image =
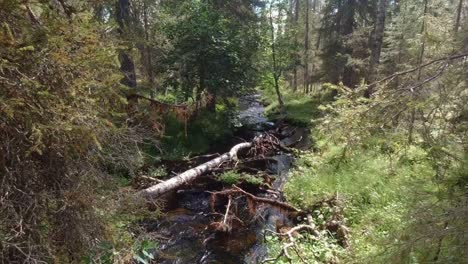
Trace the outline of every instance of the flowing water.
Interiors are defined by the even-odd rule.
[[[167,198],[166,214],[162,219],[145,221],[141,224],[147,234],[157,234],[159,248],[155,254],[157,256],[156,263],[174,264],[217,263],[229,264],[252,263],[259,263],[266,257],[267,251],[262,242],[264,228],[275,230],[275,225],[279,222],[285,223],[291,220],[276,208],[265,206],[256,211],[254,215],[249,215],[246,198],[237,198],[235,207],[236,215],[245,221],[233,222],[231,232],[219,232],[213,229],[211,224],[216,221],[220,221],[220,213],[224,213],[226,209],[227,199],[218,199],[215,204],[216,214],[212,210],[210,204],[210,191],[218,191],[228,187],[210,177],[202,177],[185,189],[181,189],[171,194]],[[250,140],[252,136],[274,127],[274,123],[268,121],[264,114],[264,107],[260,104],[258,95],[245,96],[240,101],[239,117],[241,126],[239,135],[243,136],[245,140]],[[281,191],[287,179],[287,173],[294,159],[288,154],[280,153],[259,165],[257,169],[268,172],[274,179],[271,185],[274,190]],[[255,195],[281,200],[280,194],[268,193],[254,185],[242,184],[243,189]]]

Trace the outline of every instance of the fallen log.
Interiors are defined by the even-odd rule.
[[[252,147],[252,143],[246,142],[248,143],[241,143],[234,146],[229,152],[224,154],[221,156],[211,160],[196,167],[188,170],[170,179],[163,182],[150,187],[143,190],[138,193],[140,195],[147,198],[154,198],[177,188],[187,183],[192,181],[198,177],[211,170],[219,166],[223,163],[232,160],[237,161],[237,153],[242,149]]]

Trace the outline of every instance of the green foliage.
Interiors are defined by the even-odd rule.
[[[24,4],[17,1],[1,1],[0,6],[0,18],[2,22],[0,60],[0,157],[0,195],[2,216],[0,220],[0,262],[12,263],[19,262],[53,262],[70,263],[75,262],[97,242],[106,239],[107,226],[99,212],[102,204],[97,194],[102,186],[110,181],[108,172],[116,168],[123,168],[127,171],[133,171],[143,163],[137,145],[142,142],[141,134],[126,126],[126,108],[125,89],[118,84],[122,77],[118,70],[116,50],[105,28],[94,21],[92,14],[86,11],[77,12],[69,19],[47,4],[37,2],[29,4],[33,14],[27,15]],[[11,33],[4,39],[4,27]]]
[[[337,257],[345,262],[416,263],[466,263],[467,231],[468,134],[467,58],[441,60],[425,65],[428,61],[467,51],[465,2],[438,0],[410,0],[388,1],[383,48],[376,74],[380,77],[424,65],[405,74],[396,75],[371,87],[374,93],[363,98],[364,91],[370,91],[362,79],[369,79],[369,59],[378,1],[327,0],[323,1],[256,1],[252,0],[208,1],[191,0],[171,1],[117,1],[129,9],[123,14],[115,7],[116,1],[33,1],[3,0],[0,4],[0,261],[7,263],[39,262],[76,263],[86,254],[88,263],[151,262],[151,252],[157,245],[130,237],[130,223],[152,215],[145,207],[116,190],[128,191],[130,179],[142,165],[162,158],[177,159],[205,152],[223,143],[232,133],[233,106],[230,96],[240,96],[256,85],[264,91],[269,117],[278,118],[278,93],[284,94],[285,107],[281,117],[294,124],[314,128],[315,152],[303,153],[285,191],[291,201],[307,209],[330,195],[338,195],[346,202],[345,215],[352,229],[352,250],[343,255],[331,236],[318,241],[302,236],[298,247],[311,262],[336,262]],[[171,115],[166,118],[166,134],[158,146],[152,134],[138,120],[139,115],[149,112],[149,104],[128,105],[126,95],[136,92],[168,103],[201,102],[202,94],[213,99],[190,120],[188,130]],[[129,57],[130,68],[135,68],[138,84],[132,92],[121,84],[118,55],[124,50]],[[231,172],[219,177],[228,184],[243,182],[262,184],[259,178]],[[125,23],[115,32],[114,14],[125,16]],[[286,90],[303,82],[304,95]],[[166,174],[164,167],[149,172],[152,178]],[[271,239],[272,253],[278,253],[280,243]],[[315,220],[321,223],[319,216],[327,217],[327,212],[318,210]],[[319,86],[323,94],[308,95]]]
[[[112,244],[106,241],[102,242],[85,257],[83,261],[87,264],[96,264],[94,263],[110,264],[114,263],[114,258],[117,253],[114,248]]]
[[[188,123],[187,137],[185,133],[184,124],[179,122],[176,118],[170,116],[166,118],[166,130],[165,135],[161,140],[162,157],[166,159],[180,159],[192,155],[204,153],[225,140],[232,135],[234,129],[232,122],[235,112],[229,107],[218,103],[216,112],[214,112],[207,110],[201,110],[196,119]]]
[[[187,98],[192,96],[195,90],[197,97],[205,90],[214,95],[226,97],[241,94],[245,89],[253,87],[256,77],[256,71],[252,68],[254,56],[259,48],[258,33],[255,28],[256,19],[251,8],[245,8],[244,14],[228,11],[229,5],[218,5],[213,2],[187,0],[166,5],[167,11],[176,18],[167,23],[164,30],[173,46],[173,50],[167,58],[167,63],[180,72],[180,78],[169,78],[168,81],[173,87],[182,91],[186,94]],[[249,6],[248,2],[239,4],[243,6]]]
[[[167,174],[166,168],[164,166],[160,166],[156,168],[154,168],[149,172],[149,176],[155,178],[165,177]]]
[[[151,241],[146,240],[142,240],[139,244],[135,245],[133,259],[138,262],[136,263],[143,264],[147,264],[151,262],[155,257],[153,253],[150,253],[158,248],[156,243]]]
[[[338,256],[343,255],[343,249],[338,245],[334,239],[325,235],[322,239],[317,239],[309,234],[302,234],[296,242],[296,250],[290,249],[290,254],[292,258],[291,262],[284,256],[280,257],[275,263],[279,264],[294,263],[302,263],[304,260],[311,264],[330,263],[334,263],[338,261]],[[279,255],[282,249],[282,242],[277,236],[266,236],[269,253],[270,257],[275,257]],[[296,253],[299,252],[300,256]]]
[[[466,256],[461,252],[455,252],[455,248],[468,242],[457,234],[467,227],[459,221],[467,214],[461,213],[465,199],[462,190],[466,190],[466,169],[464,157],[459,155],[465,151],[452,141],[464,142],[465,133],[455,127],[465,127],[465,121],[458,120],[456,124],[449,120],[446,106],[456,112],[463,112],[465,107],[456,103],[460,99],[444,94],[437,95],[445,98],[419,99],[421,103],[413,101],[408,105],[431,116],[433,107],[440,109],[441,114],[433,115],[431,124],[412,124],[413,144],[408,141],[409,127],[401,115],[398,122],[390,123],[388,119],[395,115],[392,109],[394,102],[401,104],[405,102],[404,98],[395,99],[387,94],[369,100],[361,97],[362,89],[352,90],[337,86],[339,94],[336,101],[318,108],[325,113],[316,126],[314,134],[317,143],[315,152],[302,155],[294,172],[286,187],[285,192],[289,200],[304,208],[308,208],[324,198],[336,195],[345,201],[345,214],[346,220],[352,230],[351,243],[354,250],[341,258],[348,262],[367,263],[371,261],[378,263],[415,263],[432,261],[436,258],[439,263],[458,263]],[[453,93],[464,98],[463,87]],[[445,231],[444,226],[450,226],[459,231],[453,232]],[[450,131],[444,130],[453,125]],[[430,102],[438,102],[435,106]],[[444,79],[448,83],[452,82]]]
[[[289,123],[294,125],[307,127],[312,125],[315,119],[317,119],[322,115],[318,107],[318,106],[330,100],[324,96],[318,95],[305,95],[291,92],[290,90],[282,90],[283,97],[285,102],[284,113],[280,113],[279,106],[272,87],[263,90],[263,94],[266,101],[269,105],[265,109],[266,113],[270,119],[276,119],[281,118]]]
[[[219,180],[227,185],[239,184],[239,183],[243,182],[254,185],[260,185],[263,183],[263,179],[259,177],[252,175],[240,173],[233,171],[228,171],[218,176]]]
[[[323,64],[321,68],[326,81],[332,83],[337,84],[341,82],[350,87],[354,87],[365,76],[365,72],[367,65],[363,65],[363,61],[369,56],[368,51],[368,40],[371,29],[364,29],[363,25],[367,24],[372,15],[372,11],[376,12],[375,5],[376,1],[352,1],[330,0],[325,3],[320,31],[323,41],[323,46],[321,56]]]
[[[376,145],[372,144],[362,149],[354,149],[333,145],[326,148],[322,146],[320,155],[311,153],[302,157],[292,177],[285,190],[288,199],[303,207],[307,207],[332,195],[336,195],[346,202],[345,215],[348,223],[355,234],[352,238],[352,246],[355,250],[356,258],[366,261],[362,256],[376,256],[394,233],[400,231],[408,223],[405,219],[409,210],[414,206],[414,197],[407,194],[430,190],[436,186],[428,184],[434,172],[427,158],[427,154],[422,149],[412,148],[406,154],[401,155],[390,154],[380,151],[385,143],[381,141],[382,145]],[[365,236],[358,235],[365,233]]]

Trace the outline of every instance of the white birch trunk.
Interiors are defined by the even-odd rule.
[[[253,143],[241,143],[236,145],[228,152],[219,157],[209,161],[194,168],[188,170],[178,175],[163,182],[150,187],[139,192],[138,194],[147,198],[154,198],[162,195],[183,185],[192,181],[203,174],[220,165],[224,162],[231,160],[237,160],[237,153],[242,149],[251,147]]]

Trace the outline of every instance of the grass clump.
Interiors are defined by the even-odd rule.
[[[227,171],[220,175],[219,175],[218,179],[222,182],[228,185],[232,185],[237,184],[243,182],[254,185],[260,185],[264,182],[261,178],[251,175],[235,172],[237,171]]]

